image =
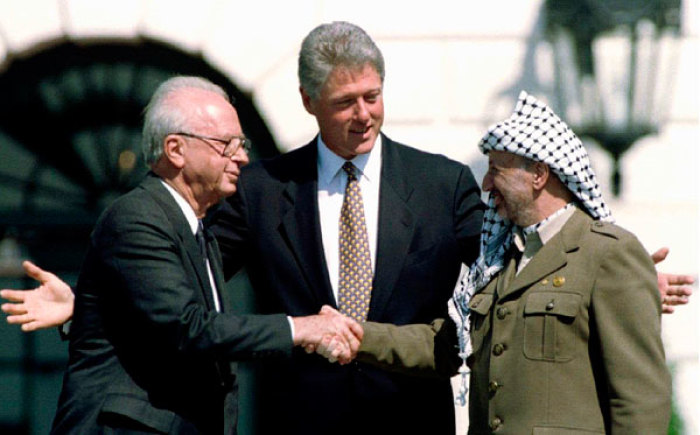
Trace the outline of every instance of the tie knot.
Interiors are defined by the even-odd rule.
[[[350,179],[356,179],[355,169],[356,169],[355,165],[351,162],[347,161],[343,164],[342,168]]]

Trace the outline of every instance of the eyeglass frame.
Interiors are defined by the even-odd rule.
[[[252,146],[252,141],[244,136],[235,135],[229,140],[200,135],[184,132],[170,133],[173,134],[192,138],[199,139],[211,147],[216,151],[219,152],[218,148],[214,147],[209,141],[215,141],[224,144],[224,149],[220,152],[222,157],[230,158],[236,154],[238,150],[242,147],[246,154],[250,153]],[[235,139],[241,140],[238,146],[232,147],[231,145]],[[226,151],[232,149],[232,151]]]

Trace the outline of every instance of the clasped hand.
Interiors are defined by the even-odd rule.
[[[329,306],[324,305],[318,315],[293,318],[295,331],[293,344],[303,346],[307,353],[316,352],[326,358],[331,362],[338,362],[342,365],[350,363],[357,355],[363,336],[363,329],[360,324]]]

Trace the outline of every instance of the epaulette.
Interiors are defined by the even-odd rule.
[[[591,231],[602,235],[618,239],[622,236],[625,230],[620,227],[612,223],[596,220],[590,223],[590,229]]]

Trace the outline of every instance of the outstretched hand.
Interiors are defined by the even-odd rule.
[[[692,288],[690,287],[695,281],[693,277],[689,275],[679,275],[662,273],[657,271],[657,281],[662,303],[662,312],[667,314],[674,313],[675,306],[687,304],[692,293]],[[658,264],[665,260],[669,252],[668,248],[664,247],[653,253],[651,257],[655,264]]]
[[[341,364],[348,364],[353,360],[359,349],[364,330],[357,322],[343,315],[329,306],[323,306],[319,314],[311,316],[293,318],[295,330],[294,343],[303,347],[309,353],[316,352],[327,358],[331,362],[337,361]]]
[[[20,290],[4,289],[0,290],[0,297],[12,302],[2,304],[1,309],[8,315],[7,322],[11,324],[20,324],[23,331],[28,332],[62,325],[72,317],[73,311],[74,296],[71,288],[54,274],[44,270],[29,261],[24,261],[23,266],[28,276],[40,282],[40,286],[34,289]]]

